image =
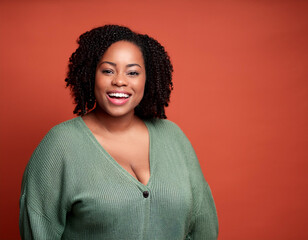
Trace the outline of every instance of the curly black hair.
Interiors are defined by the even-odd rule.
[[[157,118],[167,118],[165,112],[165,107],[167,107],[170,100],[170,94],[173,88],[172,77],[173,67],[169,57],[163,46],[157,41],[147,35],[139,34],[132,31],[127,27],[115,25],[106,25],[104,26],[95,28],[82,34],[77,41],[79,46],[69,59],[68,72],[65,80],[66,87],[70,87],[76,106],[73,113],[82,116],[94,108],[96,100],[95,101],[94,90],[95,76],[97,65],[109,46],[116,42],[123,40],[134,43],[140,48],[144,58],[146,74],[146,81],[143,99],[135,109],[135,114],[142,119]]]

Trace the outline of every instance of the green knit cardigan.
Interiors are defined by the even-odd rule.
[[[62,239],[70,239],[95,240],[100,239],[151,240],[155,239],[160,240],[203,239],[210,240],[217,239],[218,231],[218,224],[215,206],[210,189],[204,178],[196,155],[189,141],[177,125],[167,120],[152,120],[144,121],[148,129],[150,138],[150,178],[148,184],[144,185],[131,175],[108,154],[96,139],[81,117],[76,117],[52,128],[43,139],[32,155],[24,174],[20,202],[20,232],[23,239],[51,240]]]

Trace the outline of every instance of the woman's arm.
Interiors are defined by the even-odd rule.
[[[183,132],[180,130],[178,133],[178,139],[181,139],[182,147],[185,151],[187,166],[189,173],[190,182],[191,186],[193,202],[193,210],[192,217],[189,234],[190,239],[201,240],[216,240],[218,237],[218,222],[215,204],[212,195],[210,188],[203,175],[198,159],[194,150],[190,142]]]
[[[215,205],[212,195],[211,191],[208,185],[204,179],[204,183],[200,183],[203,189],[197,190],[201,192],[195,193],[196,210],[194,216],[192,220],[192,224],[190,234],[191,239],[202,240],[202,239],[207,240],[216,240],[218,237],[218,223]]]
[[[63,158],[64,146],[65,139],[58,134],[53,128],[44,138],[34,152],[28,164],[23,177],[20,201],[20,213],[19,224],[21,237],[26,240],[33,239],[43,240],[46,239],[60,239],[64,230],[66,218],[68,197],[67,187],[68,183],[65,178],[65,162]]]

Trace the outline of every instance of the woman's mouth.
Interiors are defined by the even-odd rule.
[[[111,98],[127,98],[131,95],[124,93],[108,93],[108,96]]]
[[[127,93],[119,92],[109,92],[108,94],[107,92],[107,97],[110,102],[115,105],[122,105],[126,103],[129,99],[131,95]]]

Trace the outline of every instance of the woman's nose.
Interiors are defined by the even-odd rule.
[[[118,75],[116,75],[113,79],[112,84],[118,86],[125,86],[127,85],[127,81],[125,77],[126,76],[124,76],[120,74]]]

